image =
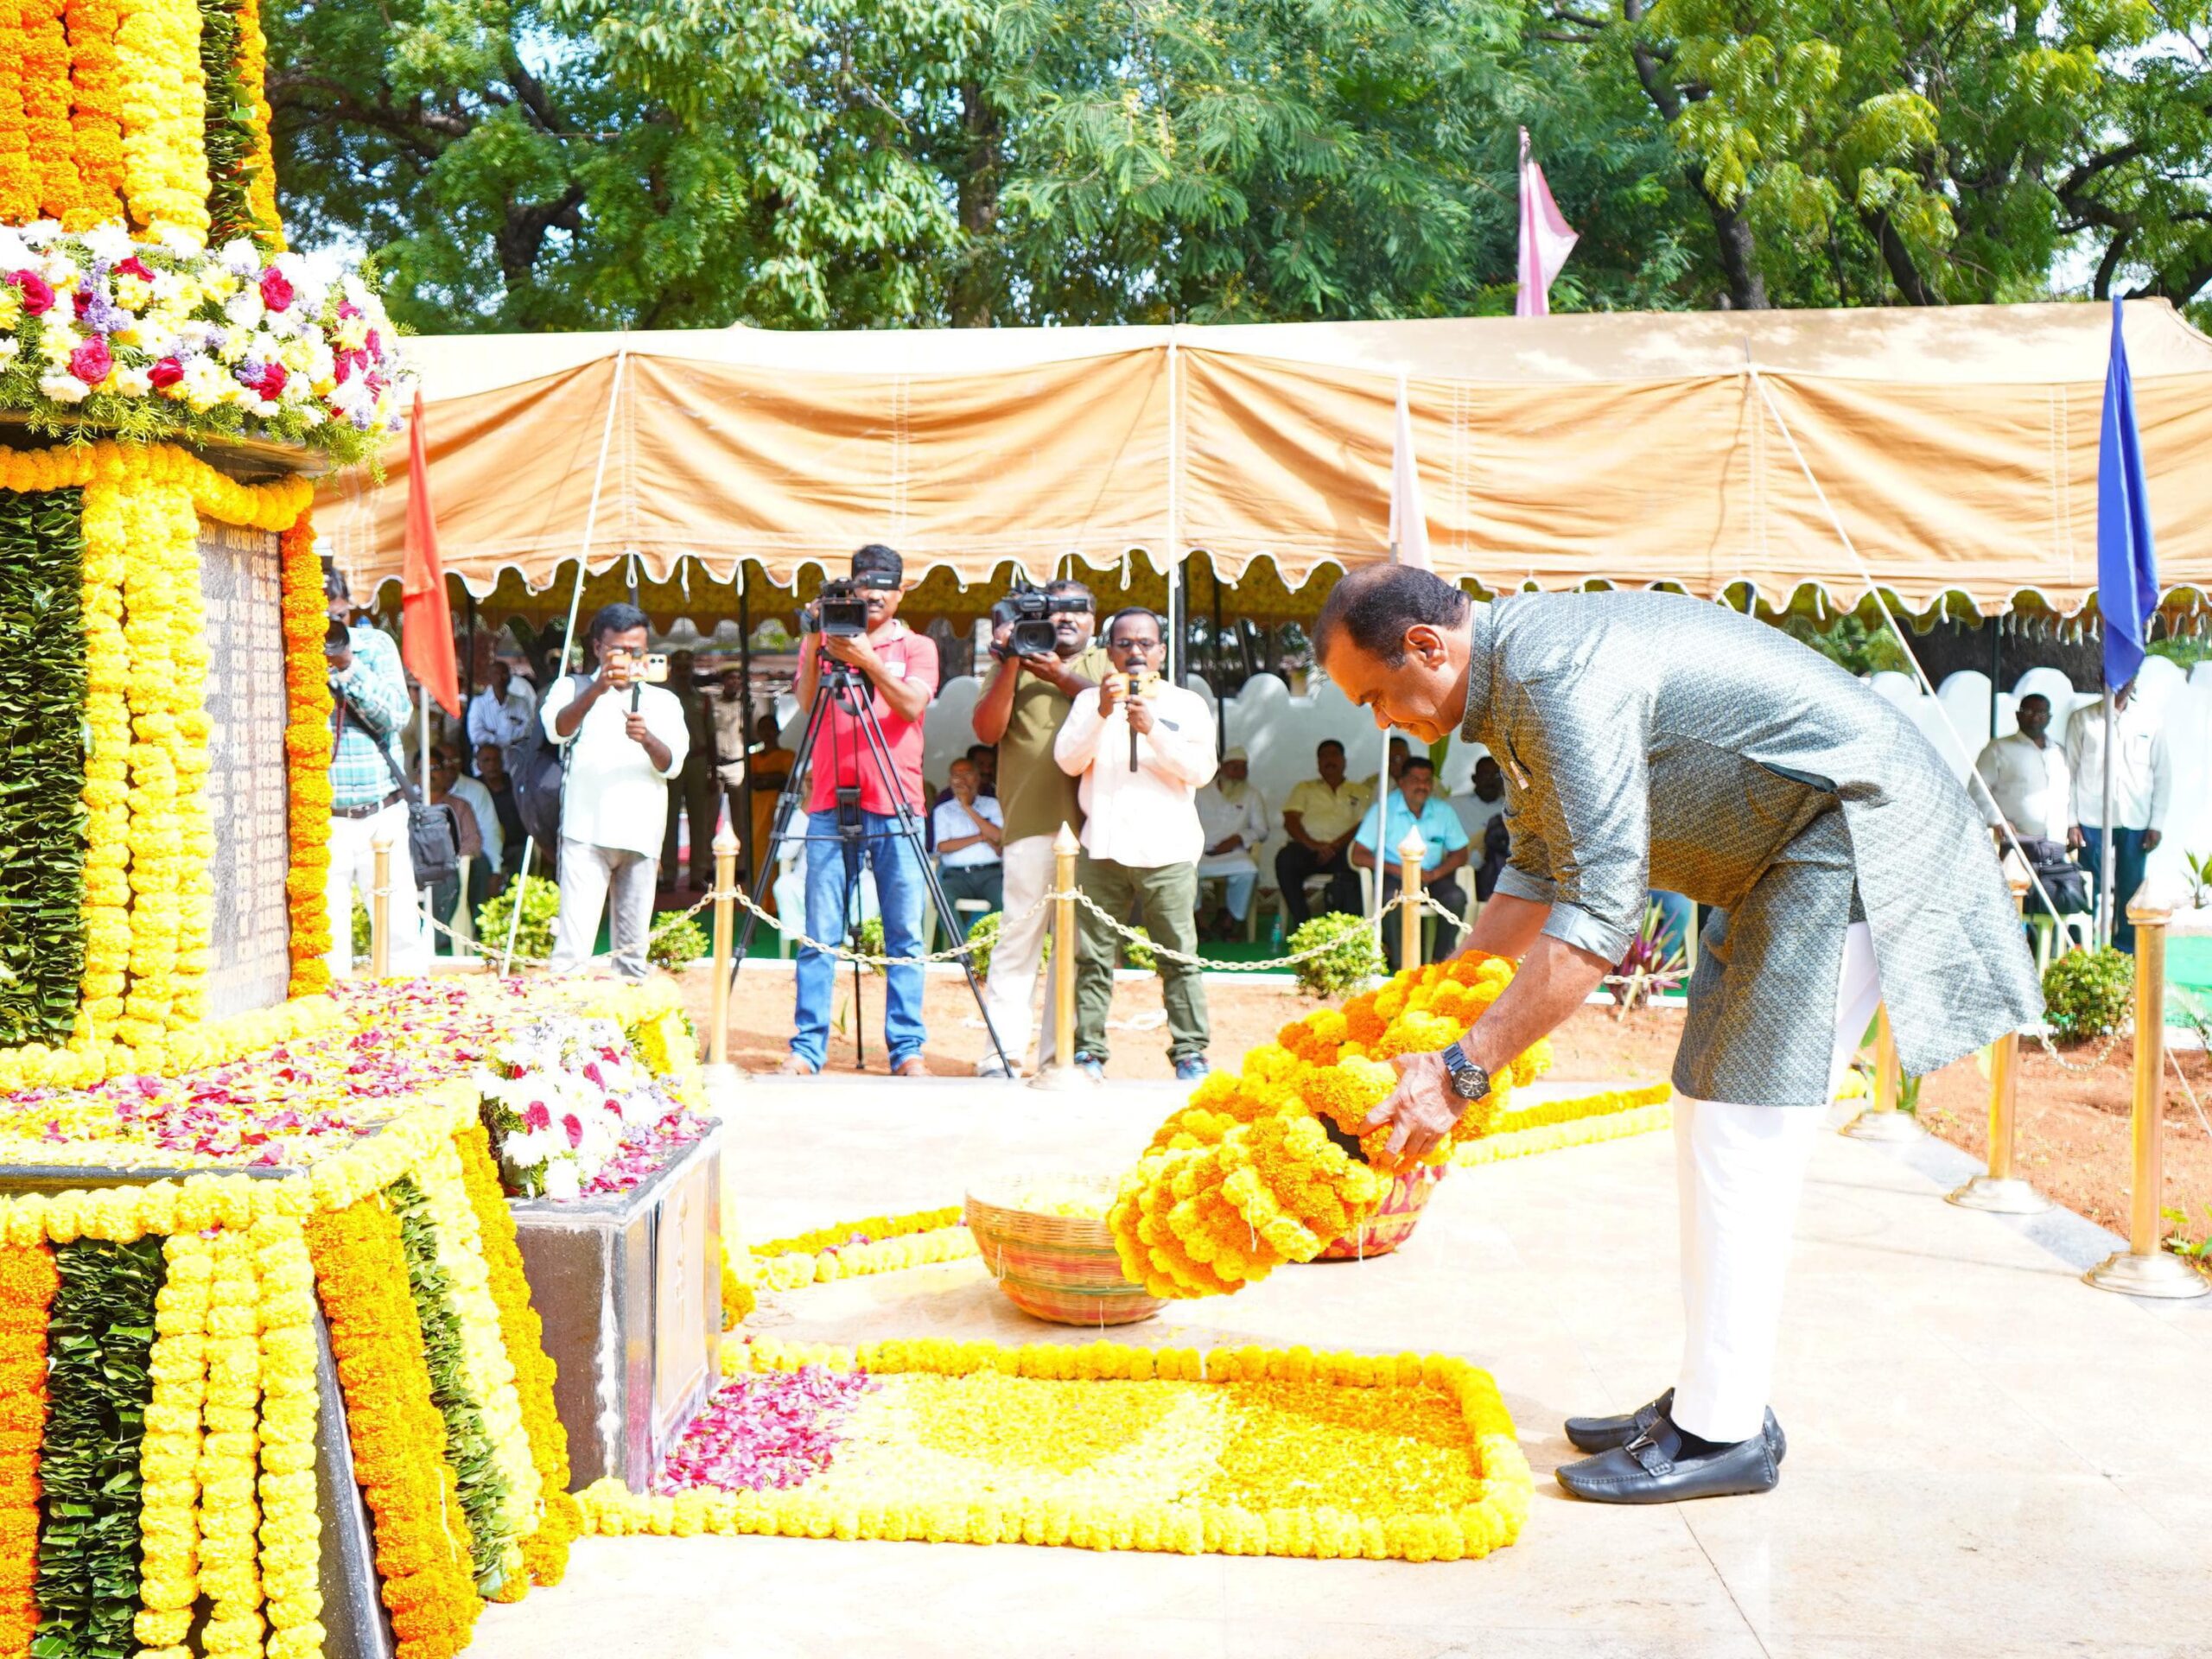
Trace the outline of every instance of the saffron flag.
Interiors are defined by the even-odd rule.
[[[2134,678],[2145,657],[2145,626],[2160,601],[2145,470],[2133,408],[2132,380],[2124,340],[2121,300],[2113,298],[2113,330],[2102,415],[2098,476],[2098,607],[2103,620],[2103,666],[2105,687],[2114,690]]]
[[[1527,129],[1520,130],[1518,293],[1515,315],[1524,317],[1548,315],[1548,289],[1563,267],[1579,236],[1565,220],[1552,195],[1541,167],[1532,159]]]
[[[1402,375],[1397,388],[1389,531],[1394,558],[1398,562],[1426,569],[1433,568],[1417,467],[1412,441],[1406,384]]]
[[[461,704],[451,617],[436,538],[435,513],[429,494],[422,393],[417,388],[410,423],[408,510],[405,527],[401,658],[406,667],[451,717],[461,715]]]

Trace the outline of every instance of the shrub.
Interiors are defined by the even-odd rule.
[[[552,954],[555,920],[559,908],[559,888],[555,880],[531,875],[510,885],[480,907],[476,921],[480,950],[495,962],[504,958],[517,893],[521,894],[521,919],[516,932],[514,952],[517,960],[544,961]]]
[[[978,982],[988,978],[992,954],[996,944],[1003,918],[1003,912],[993,911],[977,918],[966,938],[972,949],[969,961]]]
[[[1383,975],[1385,965],[1370,923],[1366,918],[1331,912],[1316,915],[1295,929],[1287,943],[1289,952],[1294,954],[1329,942],[1333,948],[1297,963],[1295,971],[1301,988],[1316,996],[1339,998],[1354,992],[1368,981]]]
[[[709,955],[712,947],[708,936],[693,918],[683,917],[659,925],[648,934],[647,957],[652,964],[677,973],[689,964]]]
[[[2128,955],[2109,947],[2090,951],[2075,950],[2054,962],[2044,976],[2043,985],[2048,1021],[2062,1037],[2079,1040],[2098,1038],[2118,1028],[2129,1014],[2133,996],[2133,962]]]

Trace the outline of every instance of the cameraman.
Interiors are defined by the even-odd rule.
[[[657,865],[668,811],[668,780],[680,773],[689,750],[690,733],[683,707],[668,690],[644,683],[649,620],[639,607],[619,602],[602,607],[587,630],[597,671],[577,690],[578,676],[563,675],[548,692],[538,717],[550,743],[569,746],[559,849],[559,903],[551,968],[573,970],[592,957],[603,908],[610,914],[610,944],[619,976],[635,982],[646,977]]]
[[[404,792],[392,771],[403,760],[399,739],[413,707],[397,651],[387,634],[356,616],[344,578],[331,568],[324,576],[327,604],[326,664],[333,701],[334,745],[328,775],[332,801],[326,898],[330,931],[327,961],[334,976],[344,976],[353,969],[353,910],[356,893],[364,905],[373,903],[374,838],[381,832],[391,838],[391,969],[398,975],[428,971],[430,953],[423,926],[410,847],[409,817]]]
[[[896,550],[870,543],[851,556],[850,578],[867,601],[867,632],[851,635],[805,632],[799,642],[798,702],[811,710],[825,658],[856,671],[888,749],[893,775],[887,778],[860,715],[831,696],[814,741],[806,803],[805,933],[815,939],[842,940],[861,848],[874,874],[887,955],[910,957],[921,955],[920,918],[926,887],[917,849],[897,834],[899,803],[924,819],[923,719],[939,682],[936,643],[896,620],[903,594],[903,563]],[[836,959],[827,953],[802,945],[797,958],[796,1029],[781,1073],[807,1077],[819,1072],[825,1058]],[[885,1037],[893,1076],[922,1077],[924,976],[919,965],[887,969]],[[861,828],[859,846],[842,841],[841,827],[854,814]]]
[[[1015,654],[1009,649],[1013,620],[995,607],[994,669],[971,716],[977,738],[997,747],[998,798],[1003,818],[1001,855],[1004,912],[991,958],[986,995],[987,1014],[1009,1061],[1019,1066],[1027,1052],[1047,918],[1037,905],[1052,883],[1053,836],[1063,822],[1079,832],[1084,823],[1077,780],[1062,771],[1052,758],[1055,739],[1077,696],[1095,688],[1111,669],[1104,652],[1093,643],[1095,601],[1084,583],[1063,578],[1046,586],[1053,642],[1050,653]],[[1056,1040],[1052,1001],[1047,997],[1043,1053],[1048,1058]],[[976,1065],[980,1076],[1005,1075],[995,1053]]]

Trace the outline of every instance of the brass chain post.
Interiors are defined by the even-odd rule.
[[[1414,969],[1421,966],[1422,914],[1415,896],[1425,893],[1421,870],[1427,848],[1416,825],[1411,825],[1396,849],[1400,861],[1401,969]]]
[[[1998,1038],[1989,1049],[1991,1094],[1988,1110],[1986,1169],[1948,1195],[1948,1201],[1961,1206],[1999,1214],[2032,1214],[2049,1210],[2052,1205],[2025,1179],[2014,1175],[2017,1094],[2019,1062],[2019,1033],[2012,1030]],[[2024,874],[2008,864],[2007,877],[2017,910],[2024,916],[2029,884]]]
[[[371,938],[371,976],[379,981],[390,976],[391,850],[394,839],[388,827],[372,833],[372,881],[370,906]],[[332,918],[333,928],[341,925],[338,918]]]
[[[1886,1003],[1877,1007],[1875,1093],[1872,1103],[1843,1128],[1842,1133],[1855,1138],[1877,1142],[1895,1143],[1916,1141],[1925,1134],[1911,1115],[1898,1109],[1902,1087],[1901,1067]]]
[[[709,1039],[710,1077],[727,1081],[732,1075],[728,1056],[728,1035],[736,861],[741,843],[734,830],[725,823],[714,838],[715,876],[712,963],[713,976]]]
[[[1080,842],[1071,827],[1064,822],[1054,838],[1054,893],[1052,923],[1052,959],[1049,988],[1055,1027],[1056,1054],[1048,1064],[1040,1054],[1040,1065],[1032,1086],[1062,1089],[1081,1087],[1089,1081],[1076,1066],[1075,1000],[1077,950],[1075,892]],[[1019,1064],[1020,1056],[1007,1056],[1010,1064]]]

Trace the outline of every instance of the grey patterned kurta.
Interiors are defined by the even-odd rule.
[[[1705,931],[1673,1083],[1684,1094],[1746,1104],[1808,1107],[1826,1102],[1845,929],[1860,917],[1870,923],[1880,982],[1904,1071],[1925,1074],[2035,1019],[2042,1009],[2031,961],[1990,841],[1963,788],[1912,722],[1866,685],[1777,629],[1707,602],[1654,593],[1521,594],[1472,607],[1470,688],[1462,734],[1486,746],[1504,770],[1512,860],[1497,890],[1552,905],[1544,931],[1618,962],[1642,922],[1649,888],[1673,889],[1717,910]]]

